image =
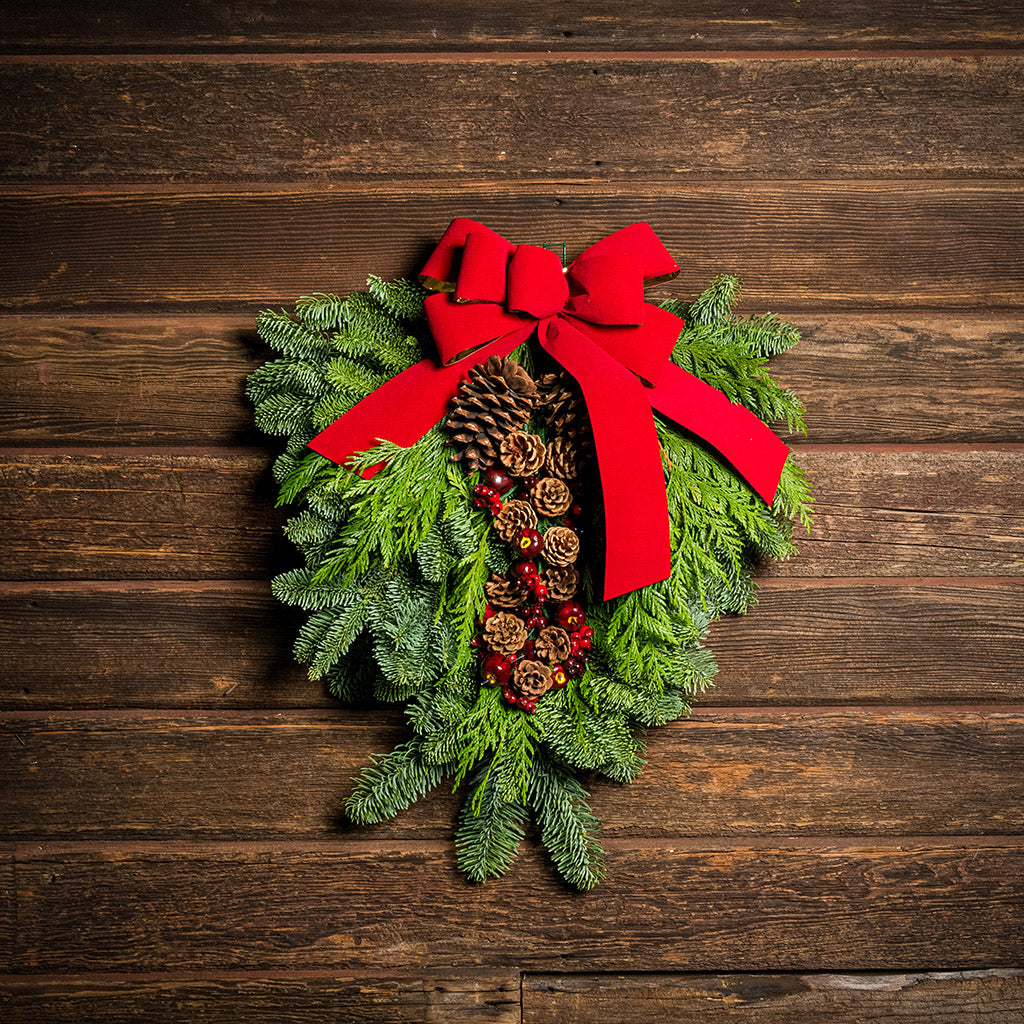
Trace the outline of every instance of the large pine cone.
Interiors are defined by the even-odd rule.
[[[544,477],[532,489],[530,495],[534,507],[538,514],[550,518],[554,518],[567,512],[573,502],[573,497],[567,485],[560,479],[553,477]]]
[[[497,462],[500,443],[510,432],[516,431],[528,421],[538,393],[536,385],[524,369],[512,360],[491,356],[486,363],[473,367],[452,401],[452,409],[445,425],[452,433],[449,443],[454,450],[452,461],[462,460],[469,471],[488,469]]]
[[[535,654],[549,663],[553,665],[563,662],[569,655],[571,650],[569,634],[559,626],[548,626],[541,630],[535,642]]]
[[[499,450],[501,461],[512,476],[534,475],[543,465],[546,454],[544,441],[537,435],[515,430],[500,441]]]
[[[537,384],[539,388],[538,411],[545,425],[554,433],[568,438],[578,444],[585,443],[590,437],[590,424],[586,406],[579,388],[566,373],[549,373],[538,378]]]
[[[538,521],[536,514],[532,506],[528,502],[517,499],[512,499],[505,502],[501,510],[495,517],[493,521],[495,529],[501,538],[510,543],[522,529],[536,529]]]
[[[509,610],[522,606],[526,602],[528,595],[526,589],[514,581],[509,581],[499,576],[494,576],[484,584],[488,601],[494,608]]]
[[[567,527],[551,527],[544,535],[544,545],[543,554],[546,561],[555,566],[568,566],[575,562],[578,556],[580,547],[579,538],[573,530]]]
[[[499,653],[506,655],[514,654],[523,648],[527,639],[527,630],[524,621],[513,613],[502,611],[488,618],[484,624],[484,637],[490,648]]]
[[[567,438],[559,436],[547,445],[547,464],[548,472],[554,476],[566,481],[575,481],[580,475],[580,462],[578,449]]]
[[[513,688],[524,697],[536,699],[552,688],[551,668],[539,661],[529,660],[521,660],[514,669]]]
[[[579,575],[576,569],[571,566],[552,566],[547,567],[543,575],[543,581],[548,588],[550,598],[554,601],[561,602],[571,600],[579,590]]]

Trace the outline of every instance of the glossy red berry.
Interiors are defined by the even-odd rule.
[[[522,477],[520,482],[523,488],[527,491],[532,490],[538,482],[538,477],[532,475]]]
[[[499,685],[505,688],[511,679],[512,671],[512,663],[500,654],[494,653],[484,660],[481,667],[483,682],[487,685]]]
[[[593,629],[588,625],[584,624],[579,631],[581,637],[586,637],[592,639],[594,635]]]
[[[532,590],[537,599],[542,601],[547,599],[549,595],[549,588],[543,583],[538,582],[536,585],[531,585]]]
[[[535,562],[527,560],[522,560],[513,564],[511,571],[512,576],[516,579],[524,583],[528,583],[530,579],[538,577],[538,569]]]
[[[536,710],[536,699],[534,699],[519,697],[518,702],[520,708],[527,713],[534,714]]]
[[[568,513],[573,517],[579,519],[583,514],[583,508],[581,504],[577,502],[572,505]]]
[[[548,624],[546,617],[542,615],[537,616],[532,616],[526,620],[526,625],[528,630],[533,629],[541,630]]]
[[[529,560],[535,559],[543,549],[543,539],[540,533],[534,529],[527,528],[520,531],[516,537],[513,546],[517,555],[521,558]]]
[[[518,701],[517,695],[508,687],[504,685],[502,692],[504,700],[510,705],[515,706]]]
[[[585,673],[585,663],[577,657],[571,656],[564,661],[563,665],[566,675],[570,678],[579,678]]]
[[[571,631],[576,631],[585,624],[585,612],[581,605],[575,601],[569,601],[564,603],[559,607],[557,615],[559,624],[565,629]]]
[[[561,664],[552,665],[551,678],[553,688],[561,688],[565,686],[567,682],[567,674],[564,668]]]
[[[572,654],[577,654],[580,649],[580,636],[577,632],[570,634],[570,650]]]
[[[490,487],[485,485],[477,485],[473,490],[473,495],[472,502],[475,507],[481,508],[485,508],[489,507],[494,499],[500,499],[497,491]]]
[[[511,477],[503,470],[497,467],[492,467],[485,472],[485,479],[490,487],[500,495],[503,495],[513,488],[514,482]]]
[[[484,621],[488,620],[496,614],[496,611],[491,605],[487,604],[484,609],[482,617]]]
[[[579,649],[582,651],[589,651],[592,646],[592,641],[591,637],[585,636],[581,636],[579,642]]]
[[[525,611],[527,618],[545,618],[545,611],[543,605],[538,602],[527,607]]]

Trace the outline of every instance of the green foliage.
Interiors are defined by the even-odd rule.
[[[340,700],[403,702],[413,737],[371,763],[359,777],[345,808],[353,823],[377,822],[399,813],[445,779],[466,792],[455,839],[460,867],[474,881],[497,877],[511,865],[531,815],[558,870],[574,888],[590,889],[604,872],[598,825],[576,773],[589,772],[624,784],[644,768],[642,729],[678,719],[713,679],[716,664],[703,642],[708,626],[721,614],[742,611],[755,599],[751,571],[761,557],[783,558],[792,553],[791,521],[809,525],[809,490],[801,470],[789,460],[771,509],[710,450],[656,416],[663,457],[673,550],[670,578],[603,604],[593,599],[595,582],[583,575],[595,645],[586,675],[543,697],[532,716],[507,706],[498,688],[481,687],[471,639],[477,632],[489,574],[507,570],[511,552],[494,538],[487,515],[470,504],[476,475],[468,476],[448,460],[443,433],[436,427],[408,449],[384,441],[340,467],[306,448],[307,442],[373,390],[429,353],[420,285],[369,278],[367,293],[309,295],[298,300],[294,313],[263,311],[256,320],[261,337],[280,355],[251,374],[246,388],[261,430],[288,438],[273,467],[281,505],[301,505],[284,527],[303,562],[272,580],[274,596],[308,615],[296,638],[295,657]],[[723,274],[693,301],[663,304],[686,321],[671,358],[765,420],[783,423],[790,432],[803,430],[803,407],[795,395],[773,383],[766,359],[798,341],[796,329],[772,316],[736,317],[740,281]],[[533,358],[526,345],[514,356],[532,372]]]

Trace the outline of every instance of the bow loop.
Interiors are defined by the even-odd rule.
[[[506,305],[510,311],[524,313],[539,320],[558,314],[564,309],[569,298],[569,286],[559,258],[553,251],[536,246],[523,244],[517,247],[509,263],[507,274]]]

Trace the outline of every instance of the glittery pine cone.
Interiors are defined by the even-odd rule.
[[[513,681],[513,687],[520,694],[529,699],[536,699],[552,688],[551,668],[539,661],[529,660],[522,660],[515,666]]]
[[[576,569],[571,566],[556,566],[552,565],[547,568],[543,575],[543,581],[548,588],[550,598],[554,601],[563,602],[572,599],[579,590],[579,575]]]
[[[485,584],[485,590],[488,601],[494,608],[508,610],[522,606],[526,602],[528,595],[526,589],[516,582],[507,580],[499,576],[493,576]]]
[[[572,481],[578,478],[580,470],[578,449],[566,438],[559,436],[547,445],[547,464],[548,472],[554,476],[566,481]]]
[[[502,611],[495,614],[486,620],[484,624],[484,638],[491,649],[504,655],[511,655],[522,649],[527,639],[527,629],[522,619],[510,612]]]
[[[575,562],[578,556],[580,547],[579,538],[573,530],[567,527],[551,527],[544,535],[544,557],[547,562],[556,566],[568,566]]]
[[[535,642],[535,654],[552,665],[560,663],[570,655],[570,639],[568,633],[559,626],[548,626],[541,630]]]
[[[543,464],[546,454],[544,442],[539,436],[521,431],[512,431],[501,440],[499,450],[501,461],[512,476],[534,475]]]
[[[522,529],[536,529],[538,520],[534,509],[528,502],[517,499],[512,499],[505,502],[501,510],[494,518],[494,527],[501,538],[510,543]]]
[[[451,411],[445,425],[451,433],[449,444],[454,450],[452,461],[462,460],[470,471],[487,469],[497,462],[500,443],[505,436],[521,427],[528,421],[538,392],[535,384],[523,368],[511,360],[492,357],[485,363],[473,367],[452,401]]]
[[[544,477],[531,489],[530,496],[534,507],[539,515],[552,518],[565,514],[573,503],[573,497],[567,485],[560,479],[553,477]]]

